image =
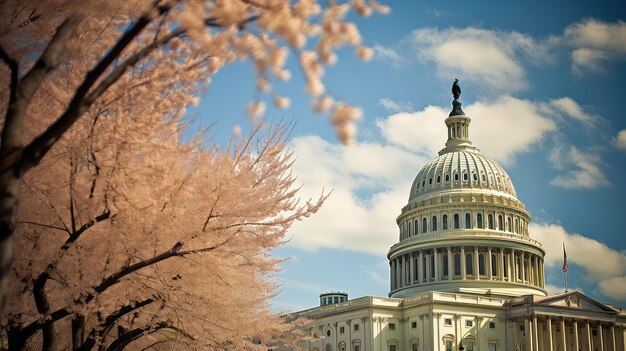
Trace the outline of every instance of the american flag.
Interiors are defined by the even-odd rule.
[[[563,253],[564,257],[563,266],[562,268],[563,272],[567,272],[568,270],[568,265],[567,256],[564,243],[563,244]]]

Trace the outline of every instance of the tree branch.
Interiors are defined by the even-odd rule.
[[[16,81],[15,92],[9,102],[5,118],[5,123],[2,132],[2,136],[0,146],[3,154],[10,153],[13,149],[21,147],[23,135],[23,122],[27,106],[30,102],[32,97],[48,74],[58,66],[60,57],[65,49],[66,44],[77,28],[83,17],[74,14],[65,19],[59,27],[38,60],[28,73],[18,83]]]
[[[135,23],[131,25],[116,43],[98,63],[92,70],[88,72],[80,86],[77,89],[65,112],[45,131],[31,142],[25,149],[22,158],[21,167],[23,171],[27,170],[36,165],[58,139],[76,122],[83,112],[87,110],[94,100],[86,99],[91,88],[131,42],[138,36],[154,18],[151,14],[145,14],[138,19]],[[158,15],[160,15],[170,10],[170,6],[157,6]]]
[[[11,76],[10,85],[10,101],[14,101],[17,88],[19,73],[19,66],[18,62],[11,57],[4,49],[1,45],[0,48],[0,58],[8,67],[10,71]]]
[[[90,332],[88,336],[86,341],[76,351],[87,351],[92,349],[96,341],[96,337],[102,337],[106,336],[119,318],[133,311],[148,305],[156,301],[154,300],[156,299],[151,298],[141,301],[136,301],[130,304],[123,306],[105,318],[106,319],[99,324],[100,328],[93,328]]]
[[[170,323],[163,321],[153,325],[147,325],[141,328],[137,328],[129,331],[121,335],[114,341],[111,344],[107,349],[107,351],[120,351],[124,349],[127,345],[143,336],[151,334],[159,330],[164,329],[169,329],[173,330],[182,335],[194,341],[194,338],[183,330],[170,324]]]

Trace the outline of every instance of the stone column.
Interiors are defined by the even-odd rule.
[[[586,350],[588,351],[592,351],[592,343],[590,326],[589,321],[586,321],[585,323],[586,335],[586,345],[587,343]]]
[[[452,247],[448,247],[447,249],[448,257],[447,255],[448,261],[448,280],[451,281],[454,275],[454,271],[453,258],[451,248]]]
[[[461,250],[460,258],[461,264],[461,276],[462,280],[466,280],[466,266],[465,261],[466,263],[465,253],[465,249],[462,245]]]
[[[498,277],[500,281],[504,281],[504,249],[500,249],[498,253],[498,258],[499,266],[498,273]]]
[[[410,274],[409,281],[409,285],[413,285],[415,278],[415,257],[413,254],[413,252],[412,251],[409,255],[409,259],[411,260],[409,263],[409,276]]]
[[[397,257],[394,259],[395,263],[395,275],[396,289],[399,289],[401,286],[401,278],[399,273],[400,271],[400,262],[399,257]]]
[[[533,315],[533,326],[534,344],[534,350],[538,351],[540,350],[539,345],[538,329],[537,319],[536,315]]]
[[[512,337],[514,350],[516,350],[518,346],[517,336],[518,334],[518,327],[517,322],[516,320],[512,320],[512,325],[513,333]]]
[[[545,335],[543,331],[538,322],[537,323],[536,337],[538,338],[538,349],[543,351],[544,349],[545,351]]]
[[[439,259],[437,250],[436,247],[433,251],[434,258],[433,259],[434,265],[433,270],[434,268],[434,281],[437,282],[439,281]]]
[[[525,341],[525,349],[528,351],[539,351],[533,349],[534,344],[532,332],[532,323],[529,317],[526,317],[524,321]]]
[[[406,268],[407,267],[406,262],[406,254],[403,254],[402,257],[402,263],[401,274],[401,278],[402,286],[406,286],[407,285]]]
[[[565,322],[564,318],[561,318],[560,320],[561,338],[561,343],[563,346],[563,351],[565,351],[569,348],[567,348],[566,331],[565,326]]]
[[[526,254],[523,250],[522,252],[522,254],[520,257],[520,265],[519,269],[523,270],[522,271],[522,283],[526,282],[526,271],[524,268],[526,265]]]
[[[547,319],[547,331],[549,344],[548,349],[548,351],[554,351],[553,347],[552,328],[552,319],[553,318],[549,317]]]
[[[395,262],[392,258],[389,263],[390,265],[390,289],[391,291],[395,290],[395,275],[394,270],[395,272],[395,266],[394,262]]]
[[[424,280],[426,282],[430,282],[430,271],[432,268],[430,265],[430,258],[428,254],[425,257],[425,266],[426,268]]]
[[[474,246],[474,265],[473,269],[474,277],[475,280],[479,280],[480,273],[479,268],[479,257],[478,247],[476,246]]]
[[[517,281],[517,271],[516,266],[515,253],[513,249],[512,248],[510,257],[511,263],[510,267],[511,267],[510,281],[515,282]]]
[[[597,331],[599,339],[599,351],[604,351],[604,345],[603,330],[602,326],[599,322],[598,327],[598,331]]]
[[[576,319],[575,318],[573,322],[574,334],[574,350],[577,351],[579,351],[578,350],[580,346],[578,334],[578,324]]]
[[[486,268],[487,270],[487,279],[491,281],[493,277],[492,272],[492,254],[491,247],[488,247],[487,252]]]
[[[531,254],[529,256],[529,260],[528,265],[530,269],[530,284],[533,285],[538,285],[534,283],[537,278],[537,272],[534,270],[537,269],[537,265],[535,262],[535,255]]]
[[[617,351],[616,345],[615,328],[615,324],[611,325],[611,351]]]
[[[423,256],[423,252],[421,251],[419,252],[418,265],[418,279],[420,283],[424,283],[425,281],[423,274],[424,270],[423,265],[424,267]]]

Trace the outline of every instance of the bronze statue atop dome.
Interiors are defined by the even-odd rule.
[[[461,89],[458,78],[457,80],[456,78],[452,86],[452,93],[454,97],[455,100],[458,100],[460,96],[461,92]]]
[[[452,103],[453,107],[452,111],[450,112],[449,116],[461,115],[465,115],[461,107],[462,103],[459,100],[459,98],[461,93],[461,89],[458,78],[457,80],[456,78],[452,86],[452,92],[454,99]]]

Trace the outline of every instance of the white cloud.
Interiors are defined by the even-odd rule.
[[[382,275],[377,271],[367,267],[361,266],[361,268],[365,274],[369,277],[371,281],[378,285],[387,286],[388,286],[389,282],[389,277],[385,275],[385,276]]]
[[[580,73],[587,69],[591,70],[600,71],[604,70],[603,65],[612,60],[622,60],[626,59],[626,23],[619,21],[615,23],[602,22],[597,20],[589,19],[573,24],[566,28],[564,35],[565,39],[573,49],[572,54],[572,69],[576,72]]]
[[[614,299],[625,300],[624,291],[626,291],[626,255],[610,248],[605,244],[579,234],[567,232],[562,226],[554,224],[532,224],[528,227],[532,237],[541,242],[546,251],[545,260],[546,266],[554,266],[561,267],[563,263],[563,251],[562,242],[566,246],[568,262],[582,268],[585,273],[584,279],[594,283],[598,283],[601,292],[605,295]]]
[[[387,111],[391,113],[404,112],[410,112],[414,110],[414,108],[412,104],[408,102],[401,102],[393,100],[389,98],[381,98],[379,101],[379,105],[383,106]]]
[[[473,81],[489,90],[508,93],[525,89],[528,85],[526,78],[526,73],[520,61],[522,57],[532,62],[543,62],[553,60],[549,51],[553,40],[538,41],[531,37],[515,32],[502,32],[469,27],[463,29],[451,28],[443,30],[436,28],[424,28],[413,31],[409,38],[417,52],[418,58],[436,65],[439,76],[452,77],[461,77],[465,80]]]
[[[373,58],[390,64],[395,67],[399,67],[405,64],[408,61],[401,55],[400,55],[396,49],[376,44],[372,47],[374,54]]]
[[[590,150],[582,151],[574,146],[557,146],[551,152],[549,158],[552,164],[556,169],[564,172],[564,174],[557,176],[549,182],[553,185],[568,189],[591,189],[606,186],[610,184],[605,175],[600,167],[602,165],[602,161],[597,151]]]
[[[296,223],[290,232],[294,236],[288,244],[309,250],[315,250],[321,247],[338,248],[381,255],[386,253],[391,245],[397,241],[398,235],[395,220],[402,207],[408,200],[408,192],[415,173],[427,160],[398,147],[371,143],[358,143],[349,147],[330,143],[316,136],[300,136],[292,140],[292,148],[297,156],[294,168],[300,182],[304,184],[299,194],[303,197],[317,197],[322,189],[332,190],[332,194],[313,219]],[[372,193],[368,198],[362,193]]]
[[[556,125],[547,115],[543,106],[546,104],[504,96],[493,102],[477,102],[468,106],[464,110],[468,116],[473,117],[470,129],[470,137],[479,148],[486,154],[500,162],[507,164],[512,163],[516,155],[529,150],[532,146],[540,141],[546,133],[556,130]],[[384,137],[392,143],[433,156],[443,147],[446,139],[446,131],[444,121],[448,114],[448,110],[438,106],[429,106],[423,110],[411,113],[400,113],[389,116],[387,119],[376,121]]]
[[[390,142],[427,155],[432,158],[436,155],[437,151],[443,148],[446,138],[446,128],[444,122],[449,113],[443,108],[438,106],[429,106],[422,110],[415,112],[405,112],[394,114],[386,118],[376,122],[386,140]]]
[[[618,276],[620,277],[615,277],[601,281],[599,285],[600,290],[604,295],[612,297],[619,300],[626,301],[626,276]]]
[[[572,99],[568,97],[564,97],[550,101],[550,105],[557,110],[562,113],[569,117],[573,118],[582,123],[588,125],[592,125],[596,121],[597,117],[586,112],[584,110],[577,102]]]
[[[619,131],[617,135],[613,141],[614,146],[621,150],[626,151],[626,129],[622,129],[624,130]]]

